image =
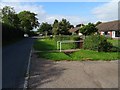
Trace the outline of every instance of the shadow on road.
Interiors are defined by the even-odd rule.
[[[32,54],[31,65],[30,69],[30,73],[29,86],[27,87],[32,88],[37,88],[37,87],[42,85],[43,84],[54,81],[55,80],[59,78],[59,77],[65,72],[63,71],[67,69],[59,66],[56,65],[58,64],[52,61],[47,60],[40,58],[38,59],[36,54]]]

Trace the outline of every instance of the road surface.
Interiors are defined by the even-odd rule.
[[[2,88],[23,88],[24,80],[27,68],[27,66],[29,58],[31,48],[34,41],[34,39],[32,38],[26,38],[14,44],[4,47],[2,53]]]
[[[30,73],[29,84],[29,88],[33,88],[33,90],[36,88],[105,88],[105,89],[92,89],[95,90],[106,90],[107,87],[108,88],[117,88],[111,90],[118,90],[118,62],[117,60],[113,61],[62,61],[57,61],[47,60],[42,58],[38,58],[38,55],[34,53],[32,55],[31,62]],[[84,90],[88,90],[90,89],[82,89]],[[51,89],[49,90],[53,90],[55,89]]]

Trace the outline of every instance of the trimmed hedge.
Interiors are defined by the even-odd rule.
[[[111,50],[113,46],[110,42],[107,42],[107,38],[103,36],[97,35],[91,35],[87,37],[86,37],[85,41],[84,39],[83,48],[86,49],[93,50],[101,52],[102,51],[106,52],[111,51]]]

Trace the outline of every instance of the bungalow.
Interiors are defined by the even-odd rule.
[[[76,28],[71,27],[73,28],[69,29],[69,32],[73,34],[71,35],[73,35],[77,34],[78,36],[79,31],[79,27],[74,27]]]
[[[101,35],[105,35],[107,37],[116,38],[120,38],[120,20],[116,20],[116,21],[107,22],[99,24],[97,27],[100,34]]]
[[[72,33],[72,35],[77,35],[81,36],[83,34],[81,33],[80,32],[80,28],[84,25],[82,24],[78,24],[77,26],[73,28],[73,27],[70,29],[69,30],[70,33]]]

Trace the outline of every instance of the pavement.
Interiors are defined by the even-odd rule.
[[[56,61],[46,60],[42,58],[38,58],[38,56],[34,53],[33,52],[31,60],[30,73],[29,84],[28,88],[34,88],[32,89],[39,88],[118,88],[118,62],[117,60],[113,61]]]
[[[2,88],[23,88],[25,76],[27,68],[29,57],[31,48],[34,41],[34,39],[32,38],[26,38],[16,43],[12,44],[8,46],[3,47],[2,52]]]

